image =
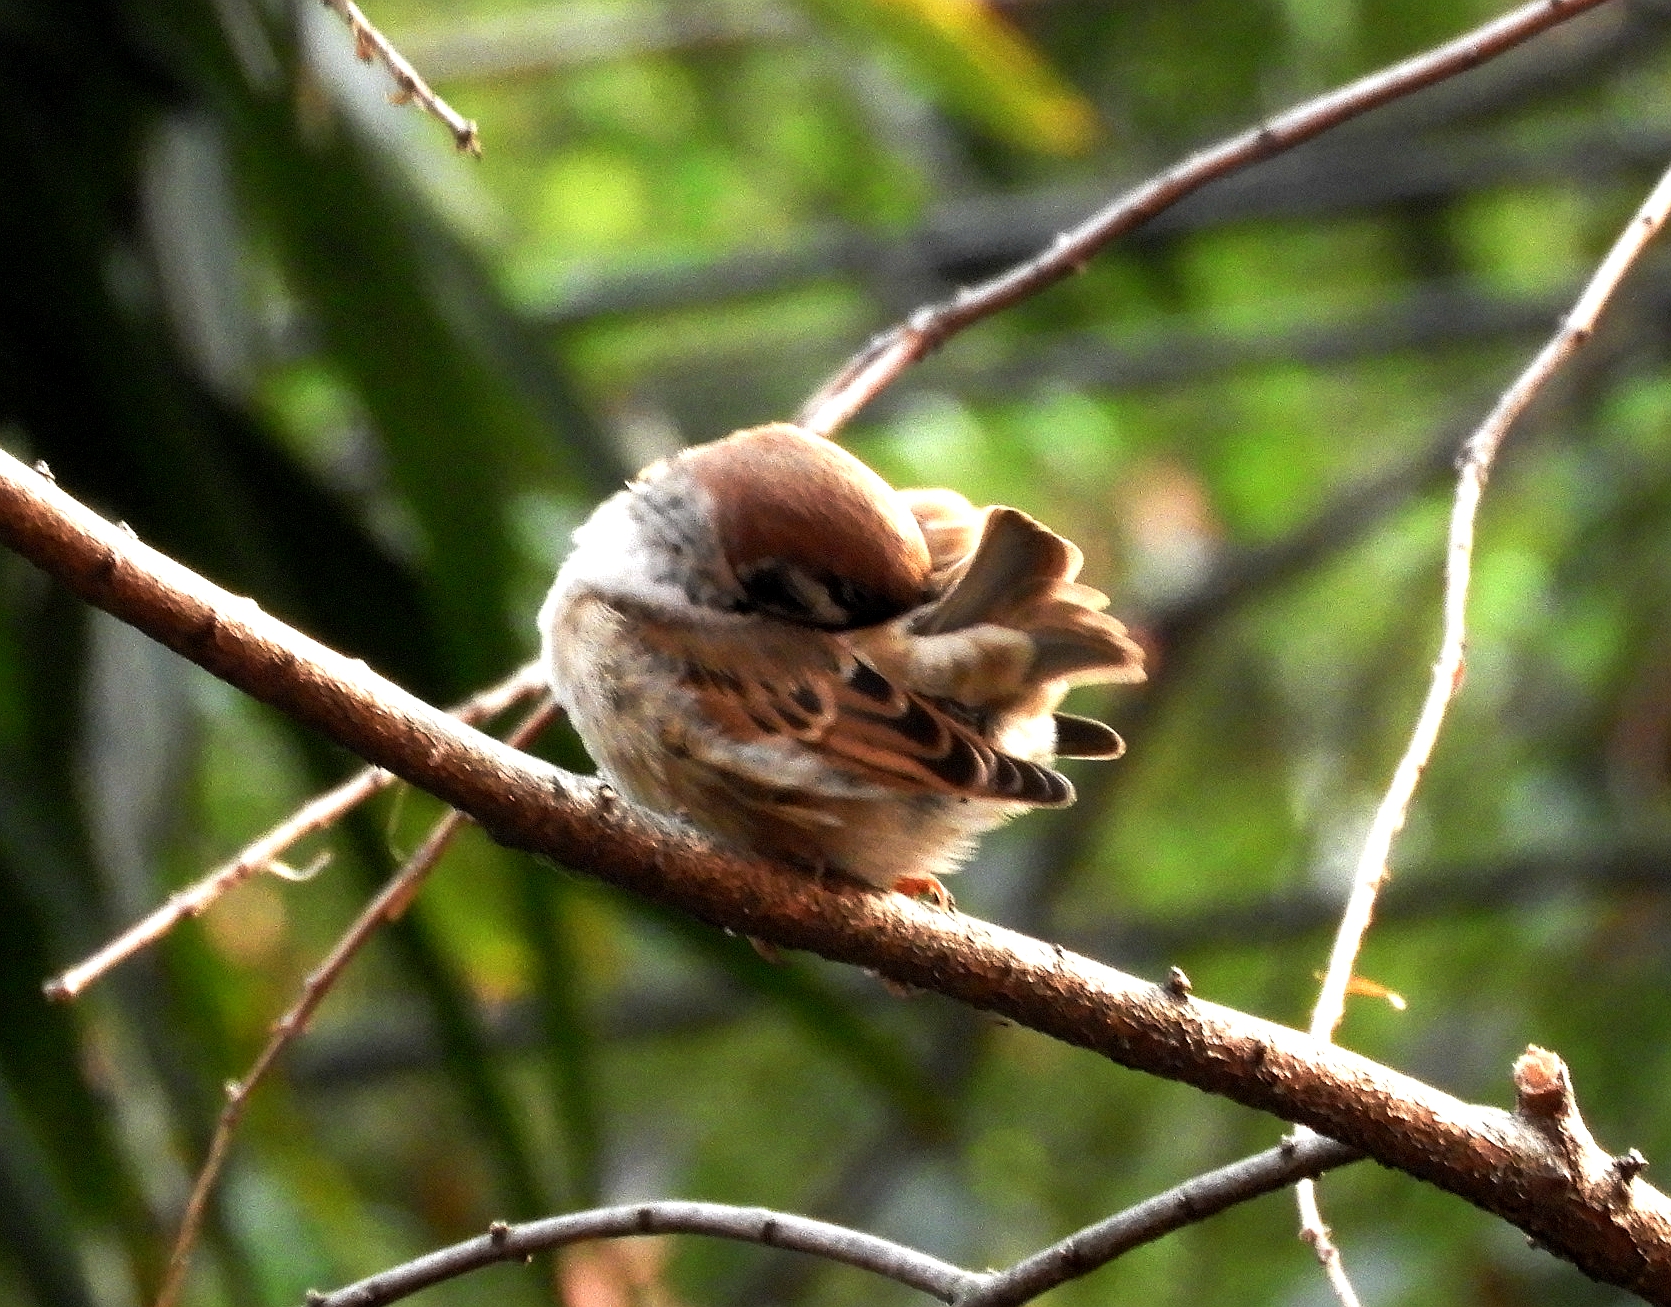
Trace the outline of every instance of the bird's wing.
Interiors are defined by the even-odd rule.
[[[909,691],[876,669],[841,634],[757,620],[744,625],[721,613],[691,621],[644,623],[645,640],[692,697],[694,722],[670,724],[682,749],[706,764],[768,786],[852,795],[856,786],[994,800],[1044,807],[1064,806],[1074,799],[1072,783],[1051,768],[997,751],[970,718],[955,705]]]

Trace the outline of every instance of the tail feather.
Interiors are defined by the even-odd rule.
[[[1054,713],[1055,737],[1055,754],[1059,757],[1108,760],[1120,757],[1125,752],[1125,743],[1118,733],[1101,721],[1072,714]]]
[[[1074,683],[1133,683],[1144,679],[1142,651],[1120,622],[1103,614],[1079,609],[1069,624],[1057,625],[1036,624],[1026,628],[1033,637],[1036,651],[1031,674],[1041,679],[1062,680]]]

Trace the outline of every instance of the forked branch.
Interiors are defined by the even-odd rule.
[[[237,1130],[252,1095],[286,1049],[302,1035],[343,970],[380,927],[401,917],[468,818],[455,808],[437,821],[421,845],[362,911],[304,983],[298,1000],[273,1024],[267,1040],[245,1077],[226,1086],[227,1101],[218,1119],[205,1160],[199,1168],[169,1260],[157,1307],[171,1307],[179,1298],[190,1259]],[[506,740],[514,748],[531,742],[554,719],[556,707],[548,698],[534,707]]]
[[[78,964],[43,984],[46,996],[58,1002],[75,998],[101,976],[139,951],[156,943],[181,921],[202,915],[229,891],[260,873],[277,869],[279,860],[299,841],[340,821],[347,812],[395,782],[396,778],[384,769],[369,767],[314,798],[195,883],[171,895],[166,902]],[[535,693],[544,693],[544,678],[537,664],[531,664],[452,710],[457,719],[475,725]]]

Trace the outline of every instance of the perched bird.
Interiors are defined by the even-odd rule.
[[[1055,712],[1071,684],[1142,680],[1142,653],[1119,622],[1103,613],[1107,596],[1076,581],[1082,553],[1023,512],[1005,507],[976,508],[952,490],[897,490],[831,441],[783,423],[746,430],[656,463],[598,508],[579,529],[540,614],[544,662],[555,694],[608,783],[630,799],[744,849],[950,903],[938,880],[969,855],[976,836],[1024,810],[1073,803],[1073,785],[1050,765],[1055,757],[1114,758],[1124,751],[1119,735],[1101,722]]]

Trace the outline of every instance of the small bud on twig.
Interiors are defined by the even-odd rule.
[[[1633,1147],[1626,1152],[1613,1158],[1613,1166],[1616,1174],[1621,1182],[1627,1185],[1649,1165],[1648,1160],[1639,1150]]]

